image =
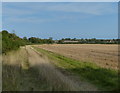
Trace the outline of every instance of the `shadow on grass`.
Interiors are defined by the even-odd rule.
[[[2,67],[2,87],[3,91],[17,91],[18,89],[18,85],[16,84],[18,80],[20,77],[21,71],[20,67],[16,66],[14,66],[3,64]]]
[[[2,83],[3,87],[3,91],[69,91],[73,90],[74,89],[74,91],[79,91],[75,89],[77,89],[72,83],[59,73],[53,68],[50,68],[52,67],[46,64],[42,64],[33,66],[28,68],[29,69],[24,69],[21,67],[17,65],[9,65],[5,64],[4,63],[2,72],[3,74],[3,78]],[[75,88],[71,89],[73,88],[71,87],[75,87]]]
[[[44,78],[39,75],[40,74],[38,70],[34,67],[32,67],[28,69],[22,69],[20,66],[16,65],[5,65],[4,63],[2,73],[3,74],[2,77],[2,85],[3,91],[45,91],[43,90],[49,91],[51,87]]]
[[[19,66],[15,65],[14,66],[10,65],[3,65],[3,91],[37,91],[66,91],[68,87],[69,90],[69,86],[67,86],[62,82],[61,82],[61,75],[58,75],[56,74],[57,72],[50,68],[49,67],[47,64],[40,64],[42,65],[38,65],[28,68],[30,69],[23,69]],[[69,71],[78,75],[84,79],[87,80],[92,83],[95,84],[101,88],[101,90],[108,91],[117,91],[118,89],[118,84],[117,86],[118,80],[118,76],[115,72],[108,69],[96,68],[96,69],[89,66],[84,67],[70,68],[64,69],[68,71]],[[62,80],[69,83],[67,84],[70,84],[70,82],[68,82],[68,80]],[[64,79],[64,77],[62,78],[63,79]]]

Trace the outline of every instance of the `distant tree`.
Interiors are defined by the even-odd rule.
[[[49,37],[49,40],[53,40],[53,38],[51,37]]]
[[[58,44],[62,44],[63,42],[63,40],[58,40]]]
[[[73,38],[74,41],[76,41],[76,38]]]
[[[65,38],[65,40],[72,40],[69,38]]]
[[[23,40],[27,41],[28,40],[27,37],[23,37]]]

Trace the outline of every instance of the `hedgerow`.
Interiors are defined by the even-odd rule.
[[[0,33],[2,33],[2,53],[5,53],[12,50],[16,50],[21,46],[25,45],[26,43],[23,39],[19,37],[15,34],[13,33],[9,33],[8,31],[4,30]]]

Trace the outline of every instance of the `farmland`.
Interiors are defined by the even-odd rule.
[[[76,59],[80,57],[74,57],[77,53],[81,54],[82,53],[88,53],[88,49],[95,49],[94,51],[98,49],[101,52],[100,47],[93,47],[93,45],[72,45],[74,44],[68,45],[61,44],[63,45],[50,44],[46,45],[45,45],[29,45],[22,47],[20,47],[20,49],[13,51],[9,52],[5,55],[3,55],[3,82],[2,81],[4,91],[8,90],[9,91],[90,91],[105,90],[103,91],[110,90],[117,90],[117,84],[118,80],[117,69],[113,70],[114,68],[110,69],[106,69],[112,67],[103,67],[102,65],[96,64],[98,62],[96,58],[94,61],[96,60],[96,62],[88,61],[89,59],[85,60],[85,58],[81,60],[82,59]],[[116,45],[112,45],[113,48],[111,49],[110,53],[113,53],[117,47]],[[79,52],[80,46],[83,46],[82,52]],[[107,48],[101,48],[106,50],[103,51],[105,52],[110,50]],[[102,45],[109,47],[108,46],[112,47],[109,45]],[[99,45],[94,45],[95,46],[101,46]],[[70,50],[70,52],[66,51]],[[68,54],[72,53],[71,54],[71,55]],[[11,84],[11,86],[8,85]],[[89,46],[88,48],[86,47]],[[72,54],[75,53],[74,55]]]
[[[49,49],[48,51],[48,47],[51,48],[49,47],[58,46],[67,46],[67,45],[40,45],[36,46],[35,44],[34,48],[41,53],[47,56],[52,63],[61,70],[62,68],[62,72],[66,72],[67,71],[74,74],[75,77],[76,75],[79,79],[80,80],[86,81],[92,83],[90,84],[94,84],[99,90],[106,90],[104,91],[109,90],[109,91],[112,90],[116,90],[118,89],[117,85],[118,87],[118,73],[116,69],[109,67],[98,64],[97,63],[97,62],[88,61],[84,60],[85,61],[81,60],[83,61],[73,58],[70,57],[72,56],[67,56],[67,54],[65,55],[59,53],[66,53],[66,51],[63,52],[62,50],[59,52],[58,53],[54,51],[54,52]],[[77,46],[82,46],[80,45],[74,45],[74,47]],[[59,48],[57,47],[58,49],[55,50],[59,50]],[[70,45],[68,45],[68,47],[69,48]],[[88,48],[84,49],[87,50],[87,49]],[[75,51],[75,50],[76,49],[72,50]],[[78,51],[75,52],[78,53]],[[54,47],[53,50],[55,49]],[[90,46],[89,44],[88,46]],[[46,48],[47,46],[47,50]]]
[[[97,44],[53,44],[49,45],[45,44],[43,45],[39,45],[38,47],[52,52],[60,54],[73,59],[85,62],[91,62],[95,63],[100,66],[106,68],[108,68],[117,69],[118,63],[118,56],[119,58],[118,51],[118,45],[113,45]]]
[[[30,46],[25,46],[27,47],[22,47],[18,50],[16,51],[12,51],[8,53],[6,54],[8,55],[3,55],[3,72],[2,70],[3,76],[3,82],[2,80],[3,87],[3,91],[80,91],[78,90],[85,91],[94,91],[98,89],[93,85],[87,82],[78,80],[76,82],[76,79],[70,77],[73,76],[75,76],[69,73],[69,75],[61,72],[61,71],[57,69],[43,53],[39,53]],[[10,84],[12,85],[9,85]]]
[[[15,34],[11,34],[6,31],[2,32],[5,37],[6,34],[6,37],[2,38],[3,42],[2,52],[0,53],[3,53],[2,58],[3,69],[2,70],[3,75],[2,78],[2,87],[3,91],[56,91],[87,91],[108,90],[117,90],[118,88],[118,82],[117,84],[118,78],[117,70],[118,56],[118,47],[117,45],[103,44],[50,44],[52,43],[44,44],[34,45],[34,43],[31,44],[28,40],[17,37]],[[48,42],[52,39],[47,39]],[[34,41],[35,37],[31,39]],[[18,41],[21,40],[21,42]],[[29,44],[31,45],[26,45]]]
[[[64,2],[59,0],[59,2],[56,1],[50,2],[52,0],[46,0],[46,2],[37,2],[30,3],[34,0],[26,0],[29,2],[17,2],[9,3],[10,0],[6,0],[9,2],[3,2],[1,6],[2,10],[2,25],[0,33],[0,80],[0,91],[4,92],[8,91],[15,92],[40,92],[60,92],[65,92],[65,93],[70,91],[74,92],[99,92],[103,93],[106,92],[115,93],[120,91],[119,84],[119,67],[118,63],[120,55],[119,52],[119,48],[120,40],[118,32],[118,2],[84,2],[79,2],[79,0],[67,0]]]

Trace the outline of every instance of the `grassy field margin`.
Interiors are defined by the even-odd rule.
[[[82,62],[66,57],[56,53],[54,53],[50,51],[45,50],[40,48],[38,48],[34,46],[32,47],[37,50],[37,51],[42,53],[47,56],[48,56],[48,58],[52,60],[56,66],[64,69],[75,74],[80,77],[80,79],[87,81],[97,86],[100,90],[109,91],[114,91],[118,90],[118,71],[111,69],[102,68],[93,63],[87,62]]]
[[[2,64],[3,68],[2,72],[3,74],[2,85],[3,90],[1,91],[42,91],[46,90],[47,91],[51,90],[51,86],[47,84],[47,81],[39,75],[39,71],[34,67],[30,67],[28,56],[29,55],[27,50],[24,48],[26,47],[13,51],[11,51],[5,55],[3,55],[3,66]]]

